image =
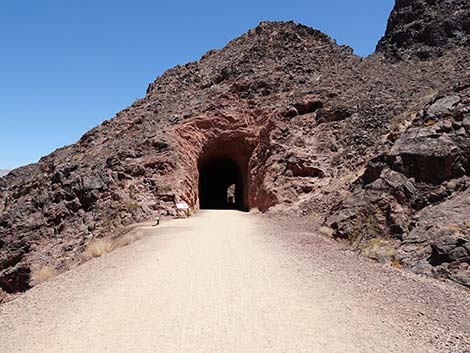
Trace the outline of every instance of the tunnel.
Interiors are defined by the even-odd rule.
[[[229,155],[210,158],[202,161],[199,166],[199,201],[200,209],[235,209],[244,211],[247,209],[246,204],[246,182],[245,177],[246,173],[242,170],[243,166],[239,161]]]

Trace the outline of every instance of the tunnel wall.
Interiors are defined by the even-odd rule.
[[[269,140],[270,118],[262,113],[256,116],[246,116],[246,112],[241,112],[238,116],[219,114],[210,117],[206,116],[192,119],[186,123],[178,126],[174,131],[177,144],[179,170],[178,183],[175,187],[178,199],[185,201],[195,210],[199,210],[199,173],[201,165],[212,158],[224,157],[234,161],[242,171],[242,177],[245,183],[243,198],[244,202],[243,208],[248,209],[256,207],[262,210],[266,210],[277,203],[276,196],[264,187],[266,168],[266,162],[272,148]]]

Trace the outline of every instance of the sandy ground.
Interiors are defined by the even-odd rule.
[[[277,222],[266,217],[232,211],[206,211],[191,219],[169,221],[151,230],[146,238],[59,276],[33,289],[19,298],[0,307],[0,352],[113,352],[293,352],[298,353],[329,352],[424,352],[470,352],[470,305],[469,292],[465,289],[414,275],[358,257],[322,236],[307,232],[288,220]]]

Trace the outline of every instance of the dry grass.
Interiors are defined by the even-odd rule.
[[[270,169],[274,172],[279,172],[281,171],[283,167],[280,163],[276,162],[275,162],[271,164]]]
[[[141,233],[136,233],[130,234],[130,233],[122,236],[114,240],[114,245],[115,243],[114,249],[127,246],[134,242],[139,240],[143,238],[145,236]]]
[[[437,122],[438,121],[433,119],[429,119],[425,121],[425,125],[427,126],[431,126],[436,124]]]
[[[254,208],[250,208],[249,213],[252,213],[256,214],[260,213],[260,211],[258,207],[252,207]]]
[[[9,296],[8,293],[4,292],[2,288],[0,288],[0,303],[1,303],[5,301],[6,301]]]
[[[44,265],[46,266],[34,267],[34,265],[31,269],[30,284],[32,286],[36,286],[40,284],[57,275],[57,271],[55,268],[48,265]]]
[[[381,263],[392,263],[392,265],[398,265],[392,261],[395,260],[396,250],[390,242],[384,239],[380,238],[372,238],[361,244],[359,247],[361,254],[365,256],[375,260]]]
[[[99,239],[95,239],[90,242],[86,247],[83,253],[84,258],[89,259],[93,258],[100,257],[112,251],[115,247],[115,243],[111,239],[107,238],[103,238]]]
[[[118,236],[115,238],[105,238],[95,239],[90,242],[86,247],[82,255],[85,260],[88,260],[93,258],[100,257],[117,249],[130,245],[130,244],[143,238],[144,234],[140,232],[132,232],[134,233],[129,233]]]
[[[130,202],[126,204],[126,208],[131,211],[134,210],[138,209],[142,206],[140,204],[132,202]]]
[[[318,232],[329,237],[332,237],[334,233],[334,230],[332,228],[325,226],[323,226],[318,229]]]
[[[394,257],[391,261],[391,266],[399,269],[402,268],[400,261],[395,258]]]
[[[461,226],[460,228],[459,224],[451,223],[452,224],[448,224],[446,228],[452,232],[452,233],[456,234],[461,232]]]

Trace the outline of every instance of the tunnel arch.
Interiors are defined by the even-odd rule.
[[[250,208],[249,201],[250,184],[249,175],[249,161],[251,156],[252,150],[249,145],[242,140],[219,141],[213,142],[206,147],[201,154],[198,161],[198,187],[199,209],[235,209],[246,211]]]
[[[220,156],[206,160],[201,166],[199,174],[199,200],[201,209],[237,209],[242,210],[246,208],[245,193],[246,183],[243,179],[242,171],[235,161],[228,156]]]

